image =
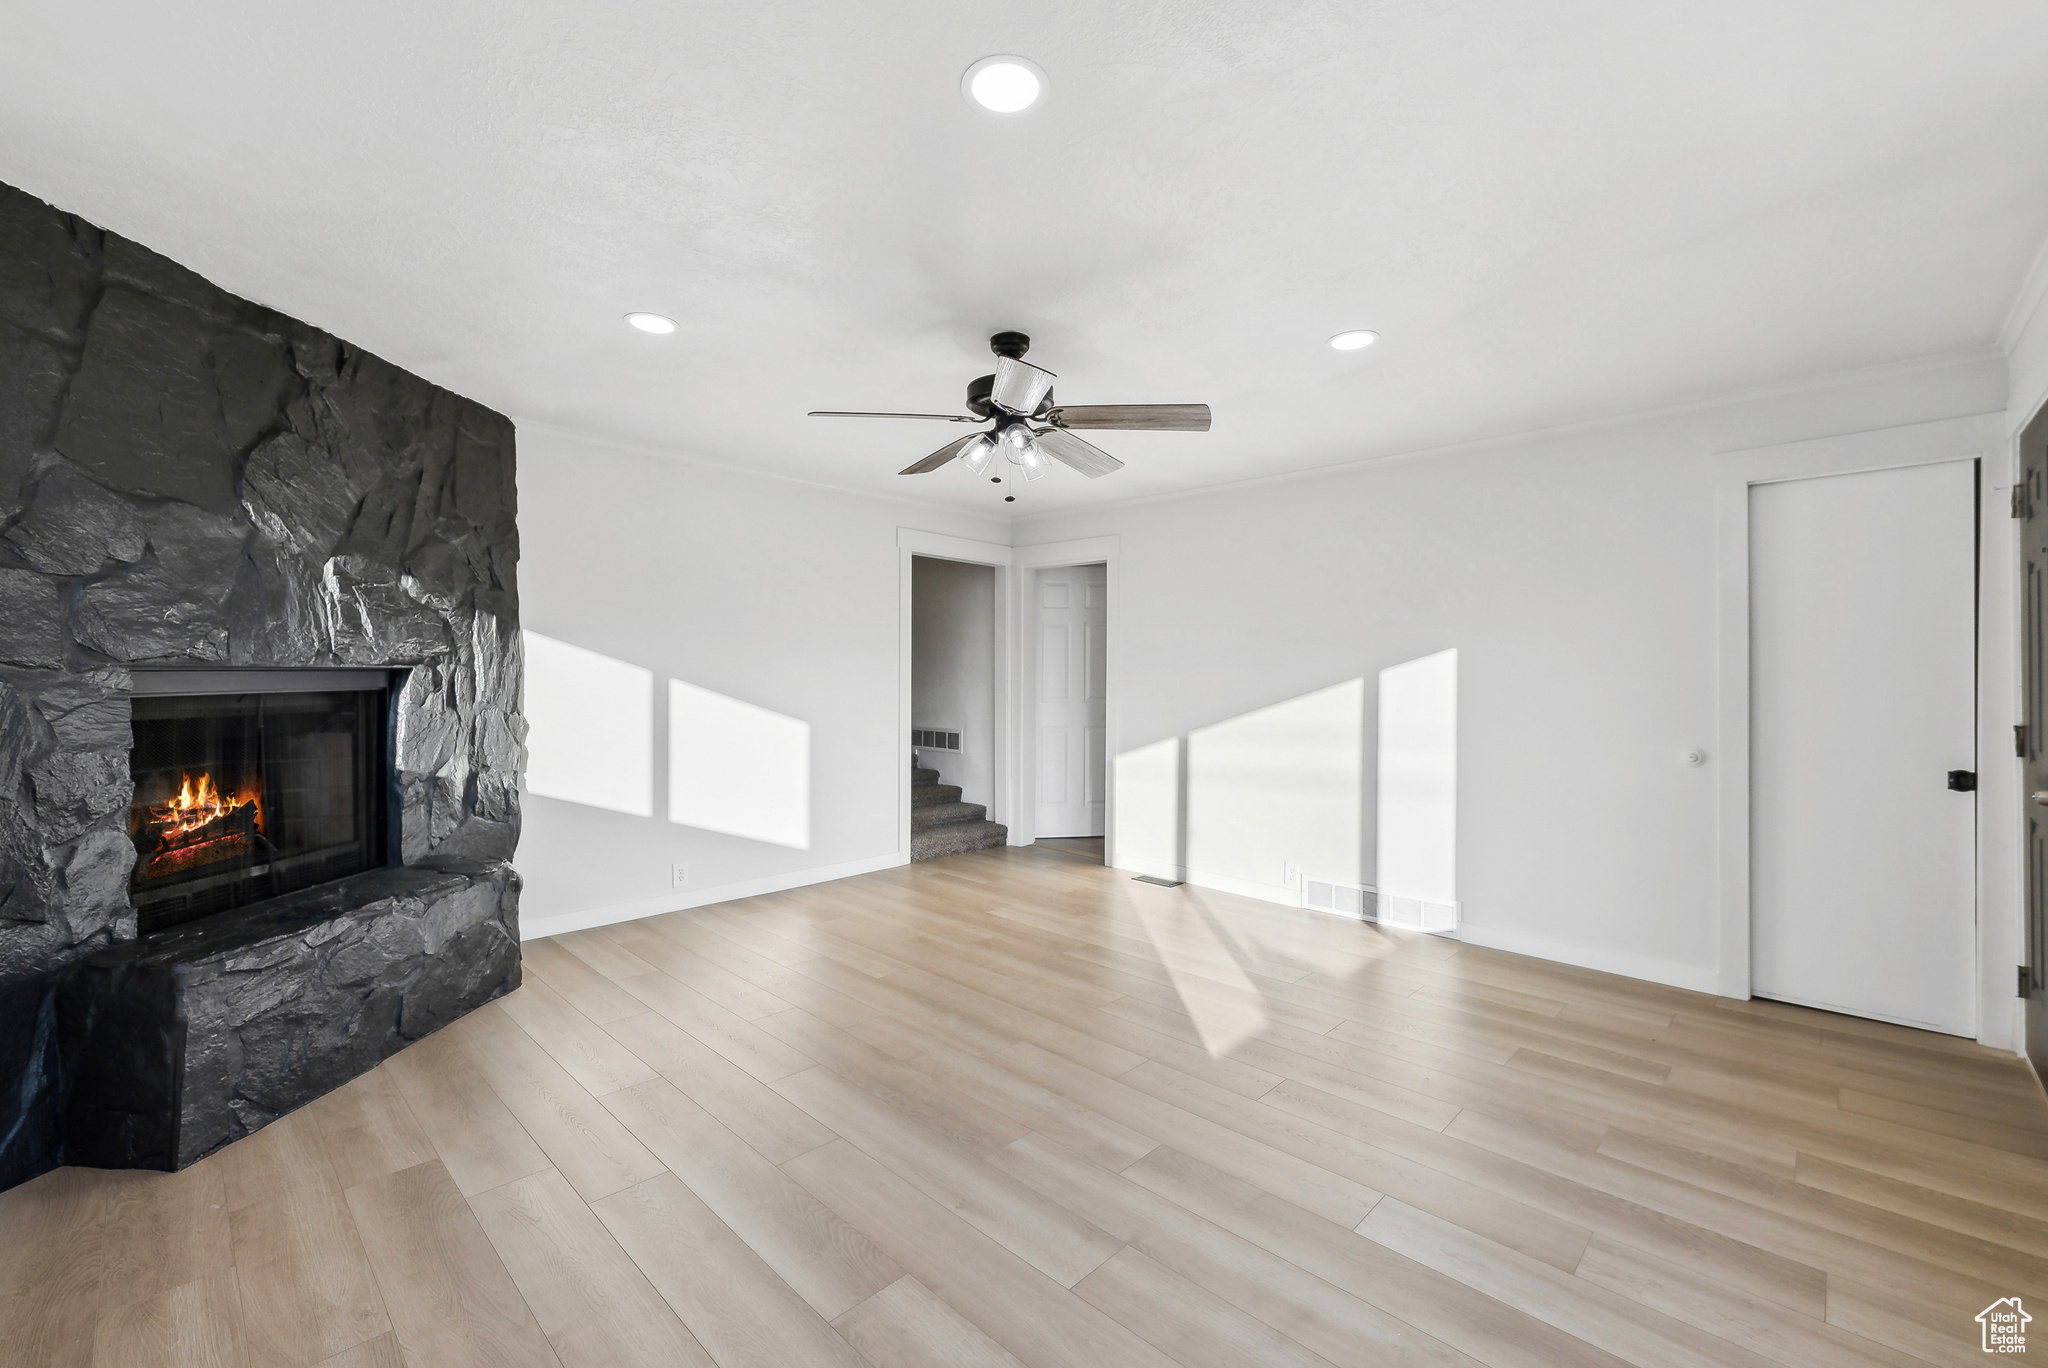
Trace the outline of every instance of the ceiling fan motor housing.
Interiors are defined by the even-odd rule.
[[[985,375],[968,382],[965,405],[968,410],[981,418],[989,418],[997,415],[991,400],[995,376]],[[1031,417],[1042,417],[1054,404],[1053,392],[1049,389]]]

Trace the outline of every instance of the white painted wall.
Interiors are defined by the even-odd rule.
[[[530,793],[639,817],[654,815],[653,764],[655,680],[648,669],[526,629],[524,633],[524,714],[546,720],[538,734],[529,733],[524,784]]]
[[[668,820],[674,824],[800,850],[809,850],[812,797],[810,785],[811,729],[807,722],[673,678],[668,681]]]
[[[1175,784],[1177,738],[1353,680],[1375,681],[1382,668],[1455,647],[1459,671],[1457,890],[1468,940],[1708,990],[1717,967],[1716,550],[1714,453],[2004,409],[2007,377],[2001,358],[1989,353],[1867,373],[1697,409],[1495,441],[1403,459],[1029,521],[1018,526],[1016,544],[1110,534],[1120,537],[1120,628],[1110,650],[1123,667],[1111,704],[1120,746],[1116,860],[1137,870],[1161,856],[1133,839],[1171,829],[1157,809]],[[1266,868],[1273,857],[1250,837],[1202,860]],[[1375,820],[1358,820],[1358,866],[1373,869]],[[1358,773],[1376,774],[1373,736],[1359,737]],[[1191,756],[1188,828],[1201,805]],[[1704,769],[1682,762],[1687,747],[1708,751]]]
[[[1183,875],[1189,882],[1281,902],[1297,902],[1297,887],[1286,883],[1285,867],[1293,863],[1305,875],[1348,883],[1370,882],[1362,841],[1370,779],[1363,760],[1367,752],[1366,689],[1363,680],[1353,679],[1189,730],[1185,745],[1186,789],[1184,798],[1165,793],[1149,803],[1139,792],[1119,793],[1119,865],[1136,858],[1147,873],[1176,862],[1174,844],[1184,841]],[[1136,778],[1159,761],[1172,761],[1173,741],[1125,754],[1118,776]],[[1179,833],[1167,815],[1181,801],[1186,806]],[[1148,844],[1139,833],[1149,827],[1155,833]]]
[[[963,750],[957,755],[931,750],[920,752],[925,765],[938,770],[943,783],[961,786],[963,801],[988,805],[993,802],[995,749],[998,743],[995,714],[996,576],[994,567],[920,556],[913,559],[912,583],[913,726],[959,729]]]
[[[2008,369],[2009,411],[2010,426],[2016,434],[2048,400],[2048,241],[2042,242],[2001,333]]]
[[[1454,648],[1380,670],[1378,681],[1376,817],[1376,867],[1371,883],[1382,896],[1449,906],[1457,901],[1456,861],[1458,837],[1458,654]]]
[[[656,701],[651,749],[654,812],[641,817],[528,793],[517,866],[526,881],[521,920],[527,936],[623,919],[902,862],[897,807],[906,747],[898,733],[899,525],[999,541],[996,523],[783,479],[753,475],[520,423],[519,458],[522,617],[529,630],[653,673]],[[808,726],[808,822],[737,823],[772,840],[679,826],[669,820],[669,679]],[[671,865],[690,864],[689,888],[671,888]],[[793,764],[779,752],[765,759],[786,777]],[[547,719],[534,718],[536,747]]]
[[[1187,878],[1184,774],[1186,738],[1170,736],[1125,750],[1109,758],[1111,801],[1107,845],[1111,864],[1164,880],[1181,881]],[[1259,862],[1259,852],[1252,852],[1253,862]]]

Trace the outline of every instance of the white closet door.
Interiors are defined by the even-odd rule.
[[[1106,566],[1091,565],[1040,570],[1037,579],[1037,799],[1035,837],[1103,836],[1105,829]]]
[[[1756,995],[1962,1035],[1975,1035],[1975,794],[1949,788],[1949,771],[1975,771],[1975,463],[1962,461],[1753,486],[1750,495],[1752,666],[1752,976]]]

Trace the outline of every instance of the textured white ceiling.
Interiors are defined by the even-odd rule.
[[[1058,469],[1008,509],[1020,514],[1287,471],[1991,343],[2048,228],[2048,8],[2035,0],[1685,0],[1340,0],[1336,3],[920,0],[520,3],[66,3],[9,5],[0,50],[0,176],[507,413],[735,465],[1000,511],[1000,492],[955,470],[908,480],[892,473],[959,429],[805,419],[809,407],[947,409],[989,364],[987,333],[1023,328],[1066,402],[1206,401],[1217,413],[1213,433],[1103,435],[1129,468],[1098,482]],[[1013,120],[969,109],[957,81],[976,57],[1025,53],[1050,73],[1050,99]],[[680,332],[649,339],[619,322],[635,308],[675,315]],[[1339,355],[1323,339],[1352,326],[1382,331],[1380,347]]]

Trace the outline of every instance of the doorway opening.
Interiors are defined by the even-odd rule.
[[[919,555],[911,560],[911,857],[914,862],[1006,844],[1009,830],[987,816],[995,803],[1000,734],[997,704],[998,581],[995,566]]]
[[[1108,593],[1108,565],[1101,562],[1039,568],[1028,583],[1032,630],[1031,729],[1035,784],[1032,836],[1037,843],[1101,861],[1106,829],[1106,752]]]

